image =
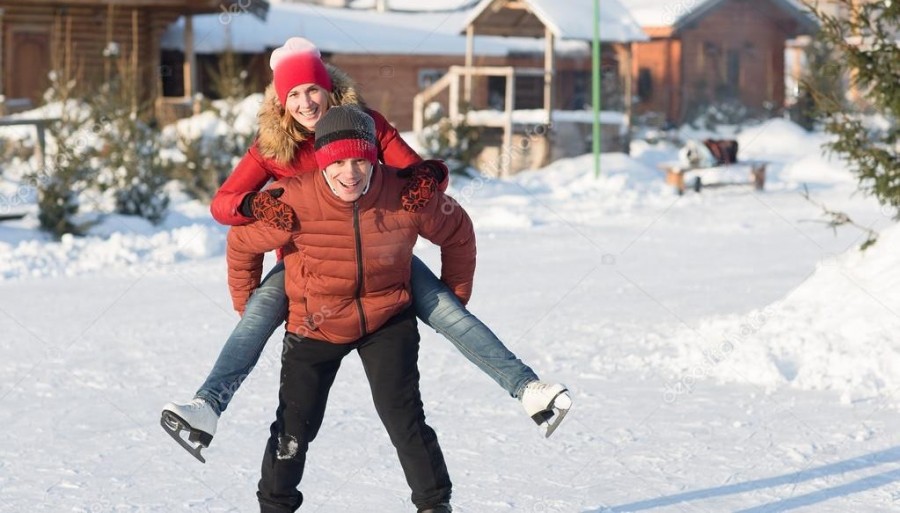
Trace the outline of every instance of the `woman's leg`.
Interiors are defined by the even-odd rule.
[[[268,274],[248,300],[244,314],[227,340],[206,380],[194,396],[204,399],[219,415],[226,409],[234,394],[256,364],[268,340],[277,328],[286,319],[288,304],[284,287],[284,262],[278,262]]]
[[[413,255],[411,277],[413,301],[417,316],[424,322],[453,343],[460,352],[507,391],[511,396],[520,398],[526,384],[539,379],[534,371],[509,351],[494,333],[476,317],[467,310],[449,288],[435,276],[421,260]]]

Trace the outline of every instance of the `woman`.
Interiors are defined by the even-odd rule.
[[[358,105],[374,119],[378,146],[378,159],[396,168],[409,178],[402,193],[402,206],[409,211],[420,209],[447,181],[446,167],[439,161],[423,161],[402,139],[397,131],[377,112],[366,108],[349,77],[335,67],[323,63],[315,46],[303,38],[291,38],[271,55],[273,82],[267,90],[259,115],[259,133],[257,139],[214,197],[210,210],[215,220],[228,225],[243,225],[259,219],[283,228],[290,225],[290,209],[278,201],[279,190],[259,192],[268,181],[316,171],[313,137],[316,124],[330,107],[336,105]],[[200,449],[209,445],[215,433],[218,419],[243,381],[256,363],[268,339],[285,319],[288,304],[284,292],[284,265],[279,262],[254,291],[247,303],[234,305],[243,316],[223,348],[211,372],[189,404],[169,403],[163,409],[161,423],[173,438],[201,461]],[[411,270],[414,307],[418,317],[447,338],[471,361],[522,403],[527,413],[550,436],[572,403],[564,385],[541,382],[533,371],[512,354],[490,330],[467,310],[437,277],[418,259],[414,257]],[[177,434],[182,430],[189,431],[190,445]],[[289,253],[297,249],[286,247],[280,253]]]
[[[339,106],[329,109],[316,128],[315,156],[322,173],[304,173],[276,183],[283,191],[282,201],[297,215],[288,232],[260,222],[234,227],[229,231],[227,251],[229,283],[235,305],[245,304],[248,291],[257,288],[265,252],[291,243],[299,250],[285,257],[286,292],[289,302],[277,411],[263,457],[258,495],[261,513],[293,512],[303,504],[303,494],[298,490],[305,468],[307,450],[321,427],[330,390],[344,357],[355,349],[361,359],[378,414],[395,447],[418,512],[450,512],[451,483],[436,433],[426,422],[419,386],[418,356],[419,336],[411,307],[410,278],[412,251],[419,235],[441,246],[442,273],[457,299],[465,303],[471,294],[476,258],[475,235],[470,218],[461,207],[437,193],[434,201],[413,213],[401,207],[401,192],[406,183],[393,169],[378,164],[374,120],[356,107]]]

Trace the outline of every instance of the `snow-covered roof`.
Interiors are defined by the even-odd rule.
[[[620,0],[623,5],[628,8],[640,27],[672,27],[679,28],[692,21],[697,19],[719,5],[724,0]],[[808,9],[798,0],[771,0],[775,5],[780,7],[788,14],[794,18],[806,29],[810,30],[815,27],[815,22],[808,14]]]
[[[237,52],[260,53],[282,45],[289,37],[300,36],[310,39],[324,52],[366,54],[437,55],[465,55],[465,38],[459,32],[469,11],[415,13],[390,11],[384,13],[365,10],[327,7],[308,4],[271,3],[266,22],[246,13],[225,13],[193,16],[194,48],[197,53],[219,53],[229,48]],[[526,38],[480,37],[476,49],[478,55],[507,55],[511,53],[528,52],[542,53],[544,49],[542,41]],[[162,38],[162,48],[169,50],[184,50],[184,20],[180,19],[166,30]],[[557,48],[560,53],[589,51],[587,44],[579,41],[561,41]]]
[[[478,2],[478,0],[428,0],[426,3],[421,0],[387,0],[389,9],[401,11],[444,11],[457,10],[469,8]],[[376,6],[377,0],[351,0],[349,4],[349,8],[360,9],[372,9]]]
[[[520,0],[557,38],[564,40],[593,40],[594,34],[592,2],[584,0]],[[601,41],[614,42],[646,41],[648,37],[626,8],[617,0],[601,0],[600,5],[600,22],[599,33]],[[476,23],[476,35],[478,32],[477,24],[491,15],[491,5],[504,0],[483,0],[470,12],[462,29],[473,23]]]
[[[481,0],[385,0],[389,10],[400,11],[414,11],[418,12],[437,11],[468,10]],[[374,10],[379,0],[342,0],[349,9]],[[340,4],[342,1],[330,2],[322,0],[268,0],[268,4],[283,4],[312,3],[320,5],[325,5],[336,6],[335,3]]]
[[[696,0],[686,2],[681,0],[620,0],[623,5],[630,10],[631,14],[640,26],[645,27],[670,26],[674,24],[679,18],[688,12],[694,7],[702,1]]]

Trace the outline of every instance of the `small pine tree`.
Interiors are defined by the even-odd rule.
[[[134,142],[115,160],[118,165],[115,169],[118,184],[114,192],[116,212],[127,215],[134,215],[142,217],[154,224],[159,224],[167,213],[170,200],[164,189],[170,178],[172,165],[161,156],[160,132],[154,127],[135,119],[128,131]]]
[[[259,77],[250,74],[239,56],[229,47],[224,52],[218,56],[215,67],[208,67],[207,69],[210,79],[210,84],[214,97],[220,99],[241,100],[261,88]]]
[[[164,187],[171,177],[171,165],[161,155],[161,134],[152,121],[141,119],[140,112],[149,110],[140,108],[140,103],[136,97],[138,71],[129,66],[127,57],[120,57],[115,62],[117,75],[103,85],[101,93],[90,98],[95,130],[102,141],[103,149],[101,162],[105,173],[98,178],[98,187],[113,195],[116,213],[143,217],[156,225],[161,222],[167,213],[169,199]]]
[[[28,173],[26,179],[37,191],[38,218],[41,229],[58,238],[65,234],[83,234],[91,223],[78,223],[74,220],[80,209],[79,199],[80,193],[88,188],[95,174],[92,160],[96,155],[96,148],[91,144],[90,123],[90,112],[88,108],[73,98],[77,82],[73,79],[67,79],[60,71],[50,71],[50,86],[44,96],[45,104],[59,104],[60,112],[59,120],[48,125],[48,147],[46,168],[40,167]]]
[[[242,136],[231,134],[202,135],[195,137],[179,134],[176,144],[184,159],[174,164],[173,175],[182,185],[187,194],[201,201],[208,202],[229,175],[239,159],[246,151],[252,141],[253,134]]]
[[[842,99],[846,89],[842,77],[841,64],[835,47],[825,36],[823,32],[819,32],[812,37],[805,49],[806,68],[800,79],[797,101],[790,109],[791,118],[800,125],[808,130],[813,130],[824,114],[817,108],[815,99],[816,95],[833,99],[843,105]]]
[[[828,148],[845,158],[858,178],[860,189],[876,197],[881,204],[892,207],[900,219],[900,107],[900,6],[900,2],[867,2],[861,4],[852,0],[837,0],[850,16],[842,17],[826,13],[810,0],[804,0],[821,23],[822,38],[837,50],[839,56],[832,61],[849,79],[851,86],[857,89],[865,100],[864,105],[848,103],[830,91],[813,90],[817,108],[823,113],[826,131],[836,136],[835,140],[828,144]]]
[[[434,103],[429,106],[425,128],[420,142],[428,158],[444,160],[452,174],[465,174],[466,169],[471,165],[483,147],[479,142],[481,130],[467,123],[465,114],[468,109],[463,110],[459,120],[453,120],[444,116],[440,104]]]
[[[208,106],[222,122],[221,126],[225,130],[213,135],[205,134],[195,137],[179,134],[177,142],[177,147],[185,157],[184,161],[174,164],[172,176],[181,182],[186,192],[193,197],[202,201],[209,201],[231,172],[239,160],[245,153],[255,137],[255,132],[242,132],[237,129],[237,120],[240,113],[240,103],[255,90],[255,83],[246,69],[242,67],[236,55],[228,50],[218,58],[216,69],[209,69],[213,91],[220,99]]]

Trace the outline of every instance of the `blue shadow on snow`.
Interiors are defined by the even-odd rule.
[[[621,513],[641,511],[693,501],[741,493],[778,486],[789,485],[833,475],[856,471],[888,463],[900,461],[900,446],[811,469],[807,469],[789,474],[682,493],[616,506],[590,510],[583,513]],[[738,511],[734,513],[773,513],[782,512],[875,488],[900,480],[900,469],[895,469],[848,483]]]

